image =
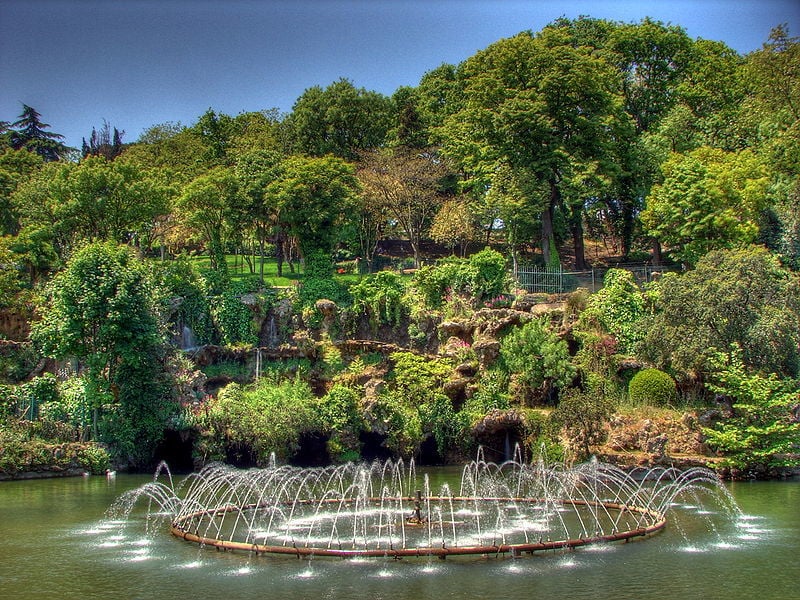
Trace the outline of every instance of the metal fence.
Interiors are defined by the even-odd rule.
[[[584,271],[565,271],[561,268],[548,268],[535,265],[519,265],[515,273],[511,273],[520,287],[530,293],[541,293],[558,294],[571,292],[580,287],[595,292],[603,286],[603,279],[609,268],[595,269]],[[613,267],[630,271],[639,283],[648,283],[665,272],[677,269],[673,267],[656,266],[644,264],[626,264]]]

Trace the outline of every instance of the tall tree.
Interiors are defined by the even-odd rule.
[[[446,119],[444,127],[446,138],[443,150],[457,161],[474,178],[479,189],[487,189],[493,171],[504,163],[522,178],[530,178],[534,184],[526,187],[536,193],[527,200],[536,207],[541,223],[540,246],[547,264],[559,263],[555,242],[554,213],[568,199],[567,188],[611,172],[614,166],[606,161],[617,121],[622,119],[618,72],[588,47],[573,45],[569,35],[559,29],[549,28],[534,36],[527,32],[498,42],[479,52],[460,66],[458,75],[463,81],[465,98],[463,108]],[[580,268],[585,262],[580,246],[576,246],[576,263]],[[580,219],[575,219],[573,225],[580,228]],[[582,238],[582,232],[576,232],[575,239]]]
[[[358,182],[355,178],[352,165],[337,157],[329,156],[319,158],[298,156],[292,156],[282,162],[276,178],[267,186],[266,193],[277,200],[281,223],[297,238],[302,254],[307,261],[314,256],[325,256],[332,266],[331,257],[334,245],[338,240],[337,228],[350,212],[358,189]]]
[[[762,49],[747,56],[743,71],[748,97],[741,107],[739,123],[749,143],[771,167],[774,176],[770,193],[770,205],[765,215],[762,237],[769,247],[780,253],[785,263],[800,270],[800,67],[800,38],[790,36],[785,25],[774,29]]]
[[[683,155],[675,155],[663,165],[664,181],[653,187],[647,201],[648,207],[640,216],[648,234],[671,248],[675,255],[686,264],[693,265],[709,250],[745,246],[757,240],[759,215],[765,204],[767,187],[769,182],[768,171],[762,160],[751,152],[727,153],[721,150],[704,147]]]
[[[46,161],[56,161],[67,157],[71,149],[59,141],[64,139],[64,135],[46,131],[51,125],[41,122],[41,114],[31,107],[23,104],[23,110],[17,121],[11,126],[16,130],[12,135],[12,146],[17,149],[23,148],[38,154]]]
[[[259,275],[262,282],[264,281],[265,246],[270,239],[276,240],[276,256],[278,260],[278,274],[282,277],[283,241],[285,236],[280,229],[278,199],[268,193],[269,184],[279,175],[282,157],[279,153],[267,150],[254,150],[240,156],[236,163],[234,171],[240,183],[244,200],[237,214],[240,218],[240,230],[252,229],[259,248],[260,259],[259,264]]]
[[[83,241],[112,241],[140,246],[148,246],[155,219],[167,212],[168,189],[156,178],[151,177],[148,172],[128,163],[110,162],[101,156],[87,157],[79,164],[62,170],[59,177],[53,180],[51,189],[59,227],[71,237],[73,244]]]
[[[0,150],[0,234],[4,235],[17,233],[19,229],[19,215],[17,209],[12,202],[12,196],[19,184],[27,180],[36,171],[41,168],[43,160],[36,154],[24,151],[16,151],[7,147],[4,151]]]
[[[380,93],[356,88],[349,80],[341,79],[323,89],[318,86],[307,89],[297,100],[288,119],[296,151],[314,156],[330,154],[349,160],[356,159],[360,151],[383,146],[392,121],[393,109],[392,101]]]
[[[103,425],[100,437],[113,444],[118,456],[141,465],[148,461],[165,428],[167,420],[176,407],[169,401],[168,387],[164,385],[162,347],[153,300],[154,294],[145,269],[128,248],[105,244],[96,244],[83,247],[70,260],[65,270],[54,278],[46,293],[48,302],[42,307],[42,319],[33,325],[32,337],[46,355],[61,359],[78,358],[87,369],[88,393],[94,409],[96,434],[99,425]]]
[[[397,148],[390,150],[364,153],[357,173],[363,187],[363,194],[388,217],[396,222],[411,244],[416,267],[420,265],[421,253],[421,241],[444,198],[439,189],[441,182],[448,172],[441,158],[431,150],[417,150],[405,148]]]
[[[197,177],[186,186],[177,201],[177,206],[186,224],[200,232],[209,254],[212,268],[223,274],[227,273],[224,244],[226,227],[233,221],[236,209],[242,201],[240,184],[233,171],[226,167],[219,166]]]
[[[108,160],[112,160],[118,156],[123,150],[122,138],[126,132],[120,131],[115,127],[112,129],[110,125],[107,121],[103,120],[103,124],[99,131],[93,127],[88,143],[84,137],[82,144],[82,157],[93,156],[102,156]]]

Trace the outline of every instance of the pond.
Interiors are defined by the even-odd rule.
[[[667,528],[648,539],[629,543],[607,544],[559,552],[539,553],[518,558],[486,557],[379,559],[304,558],[260,556],[202,548],[171,536],[165,526],[152,531],[107,522],[105,512],[122,493],[153,480],[149,476],[119,475],[113,480],[97,477],[0,482],[0,587],[4,598],[156,598],[201,597],[377,599],[535,597],[580,599],[629,598],[796,598],[800,539],[800,481],[731,483],[727,485],[743,514],[724,514],[716,507],[678,506],[670,511]],[[458,478],[460,470],[431,470],[432,479]]]

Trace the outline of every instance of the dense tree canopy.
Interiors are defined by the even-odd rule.
[[[695,382],[701,402],[715,391],[733,396],[742,410],[735,420],[708,433],[716,448],[757,461],[772,449],[796,450],[796,429],[784,413],[796,396],[800,346],[798,271],[800,263],[800,49],[784,25],[776,28],[762,48],[743,57],[721,42],[690,38],[682,28],[648,19],[632,24],[580,16],[500,40],[455,64],[443,64],[387,97],[343,79],[304,90],[287,115],[273,109],[229,115],[210,108],[192,124],[156,124],[130,144],[108,122],[90,134],[81,153],[68,148],[32,106],[0,123],[0,310],[37,315],[32,338],[45,355],[74,360],[80,374],[69,383],[94,409],[94,438],[111,441],[117,453],[141,464],[168,424],[198,417],[188,409],[178,418],[164,381],[179,387],[191,379],[182,372],[164,374],[172,356],[164,332],[193,328],[203,341],[247,346],[278,338],[314,355],[313,388],[269,385],[228,389],[194,423],[216,436],[251,444],[259,456],[299,444],[296,434],[324,431],[336,456],[357,453],[367,417],[384,424],[388,450],[411,454],[432,438],[439,453],[456,446],[484,412],[564,401],[552,422],[564,435],[581,438],[585,454],[611,404],[629,395],[626,370],[639,364],[664,370],[682,386]],[[522,312],[532,299],[513,290],[508,273],[527,263],[578,271],[633,260],[669,264],[675,272],[645,285],[626,270],[609,269],[601,292],[577,291],[565,299],[563,319],[527,321]],[[391,341],[442,354],[441,360],[410,352],[394,353],[386,381],[361,415],[361,390],[348,386],[339,349],[332,345],[316,353],[337,328],[362,335],[364,315],[372,331],[392,329]],[[363,273],[382,266],[376,254],[410,246],[416,269],[412,278],[401,268],[375,276]],[[497,338],[490,339],[486,315],[509,307]],[[264,269],[272,254],[282,281],[271,290]],[[290,431],[279,431],[266,413],[253,419],[252,410],[274,412]],[[236,452],[228,442],[209,446],[211,453]],[[314,328],[324,320],[326,328],[305,337],[295,327]],[[458,251],[469,258],[424,262]],[[447,320],[474,317],[469,328]],[[292,375],[306,374],[307,364],[297,364]],[[540,418],[525,412],[525,428]],[[524,434],[547,437],[544,427]],[[451,380],[454,358],[461,374]]]

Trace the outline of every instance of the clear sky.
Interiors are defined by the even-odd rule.
[[[640,22],[645,16],[684,28],[690,37],[723,41],[743,55],[761,47],[774,26],[787,22],[791,36],[800,36],[800,0],[787,0],[225,0],[0,0],[0,120],[15,121],[24,103],[36,108],[54,132],[64,134],[69,145],[76,146],[105,120],[126,133],[124,141],[135,141],[149,126],[170,121],[190,125],[209,108],[229,114],[273,108],[288,112],[305,89],[347,77],[357,86],[389,95],[402,85],[416,86],[424,73],[444,63],[458,63],[493,42],[525,30],[537,31],[560,16],[575,18],[582,15],[624,22]]]

